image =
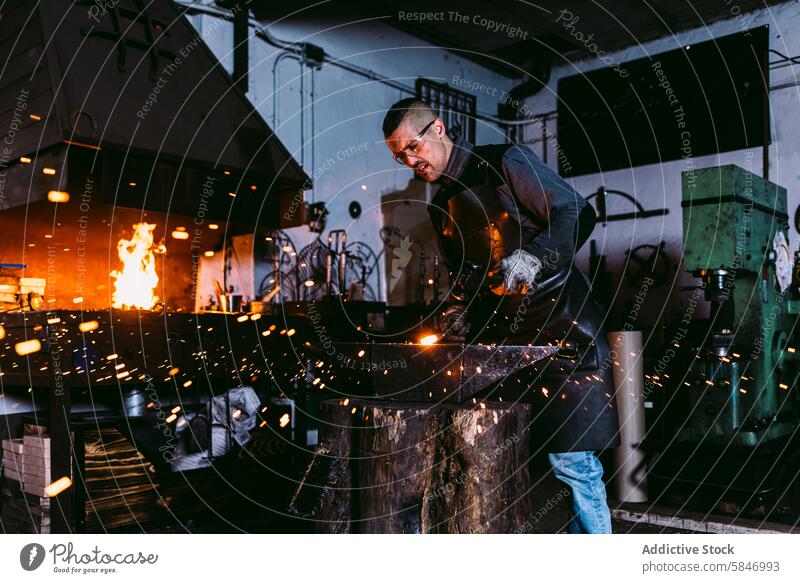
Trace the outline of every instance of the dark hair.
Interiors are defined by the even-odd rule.
[[[384,117],[382,128],[385,137],[391,135],[399,126],[407,114],[414,109],[421,107],[430,109],[430,106],[425,102],[412,97],[403,99],[398,101],[391,106]]]

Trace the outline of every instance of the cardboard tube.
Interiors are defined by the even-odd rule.
[[[614,451],[615,472],[614,489],[616,499],[622,502],[647,502],[646,459],[643,444],[646,429],[644,408],[642,335],[641,331],[608,332],[608,338],[613,358],[613,375],[620,428],[621,446]]]

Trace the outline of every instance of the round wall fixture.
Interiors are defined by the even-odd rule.
[[[795,224],[795,228],[799,234],[800,232],[800,204],[796,209],[794,218]]]
[[[88,112],[77,110],[75,110],[70,113],[70,118],[71,126],[75,135],[79,135],[95,137],[97,134],[97,125],[93,117]]]
[[[349,213],[352,218],[356,219],[360,217],[362,211],[360,203],[357,201],[352,201],[349,206]]]

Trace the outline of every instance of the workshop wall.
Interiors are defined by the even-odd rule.
[[[631,314],[637,294],[645,299],[636,324],[646,326],[686,310],[692,291],[678,291],[680,286],[695,285],[699,282],[683,271],[680,264],[682,250],[681,172],[692,168],[696,169],[733,163],[762,176],[762,152],[760,148],[673,161],[598,174],[579,176],[569,180],[585,197],[602,187],[623,191],[634,196],[645,209],[669,208],[669,215],[598,225],[593,234],[598,253],[606,255],[608,270],[613,273],[614,305],[617,321],[624,320]],[[742,15],[733,14],[730,19],[607,54],[616,63],[621,63],[768,24],[771,48],[791,56],[800,53],[800,7],[794,2]],[[788,189],[790,225],[800,199],[800,175],[797,171],[800,153],[800,121],[796,115],[800,93],[795,70],[790,66],[771,67],[770,92],[772,115],[769,178]],[[634,274],[641,266],[634,260],[629,262],[627,252],[641,245],[659,245],[663,240],[670,265],[668,277],[663,285],[642,291],[641,282],[622,276]],[[608,66],[601,59],[592,58],[575,62],[567,62],[555,67],[548,86],[527,101],[527,111],[537,115],[557,109],[557,83],[560,78]],[[556,167],[557,124],[554,116],[546,126],[554,139],[544,141],[550,166]],[[607,200],[608,214],[632,212],[632,205],[621,197],[609,195]],[[542,156],[541,126],[529,126],[524,141]],[[589,242],[579,254],[578,262],[581,268],[589,269]],[[702,317],[708,312],[701,294],[694,316]],[[590,21],[579,21],[576,28],[588,36],[592,31]],[[647,258],[652,250],[642,248],[639,254]],[[791,225],[792,240],[798,237]],[[779,60],[773,54],[770,61]]]
[[[323,238],[332,229],[346,229],[348,241],[362,241],[379,256],[384,247],[379,230],[385,226],[396,227],[411,236],[414,254],[410,264],[416,264],[419,251],[425,246],[430,260],[434,233],[428,227],[424,204],[430,196],[430,187],[421,187],[410,170],[394,163],[383,140],[381,125],[385,111],[394,101],[411,95],[327,64],[314,73],[315,102],[312,121],[311,99],[312,73],[307,66],[301,79],[298,60],[282,58],[278,49],[257,38],[251,38],[249,89],[248,96],[295,158],[314,179],[314,189],[306,192],[307,201],[325,202],[330,212]],[[330,55],[368,69],[412,87],[418,75],[452,84],[452,76],[474,80],[499,90],[508,90],[512,85],[511,80],[473,63],[375,21],[348,23],[361,19],[343,16],[341,24],[317,23],[307,16],[304,22],[284,21],[269,27],[275,37],[288,41],[307,41],[322,47]],[[229,72],[232,68],[233,27],[231,22],[210,15],[194,15],[190,20]],[[418,208],[418,219],[408,224],[385,224],[387,214],[382,207],[383,200]],[[386,256],[392,257],[391,247],[380,261],[381,283],[374,273],[369,282],[374,296],[385,299],[388,285]],[[317,237],[306,226],[285,230],[298,251]],[[478,142],[503,142],[503,134],[495,126],[478,123]],[[496,115],[497,96],[478,94],[477,105],[479,112]],[[271,267],[257,259],[252,277],[257,288]],[[397,297],[409,298],[413,295],[405,285],[418,286],[411,273],[408,282],[400,281],[396,288]],[[358,219],[351,218],[348,208],[352,201],[359,201],[363,212]],[[232,274],[234,281],[251,275]],[[241,270],[249,262],[240,261],[236,263]],[[391,216],[409,216],[405,213],[390,212]],[[206,297],[213,293],[213,289],[199,295]]]

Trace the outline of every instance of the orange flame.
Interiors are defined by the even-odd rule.
[[[155,265],[153,232],[156,224],[138,223],[134,226],[134,234],[130,240],[122,239],[117,243],[118,254],[123,264],[122,271],[112,271],[110,275],[115,278],[115,290],[112,296],[113,308],[129,308],[152,309],[157,302],[158,298],[153,292],[158,282]]]

